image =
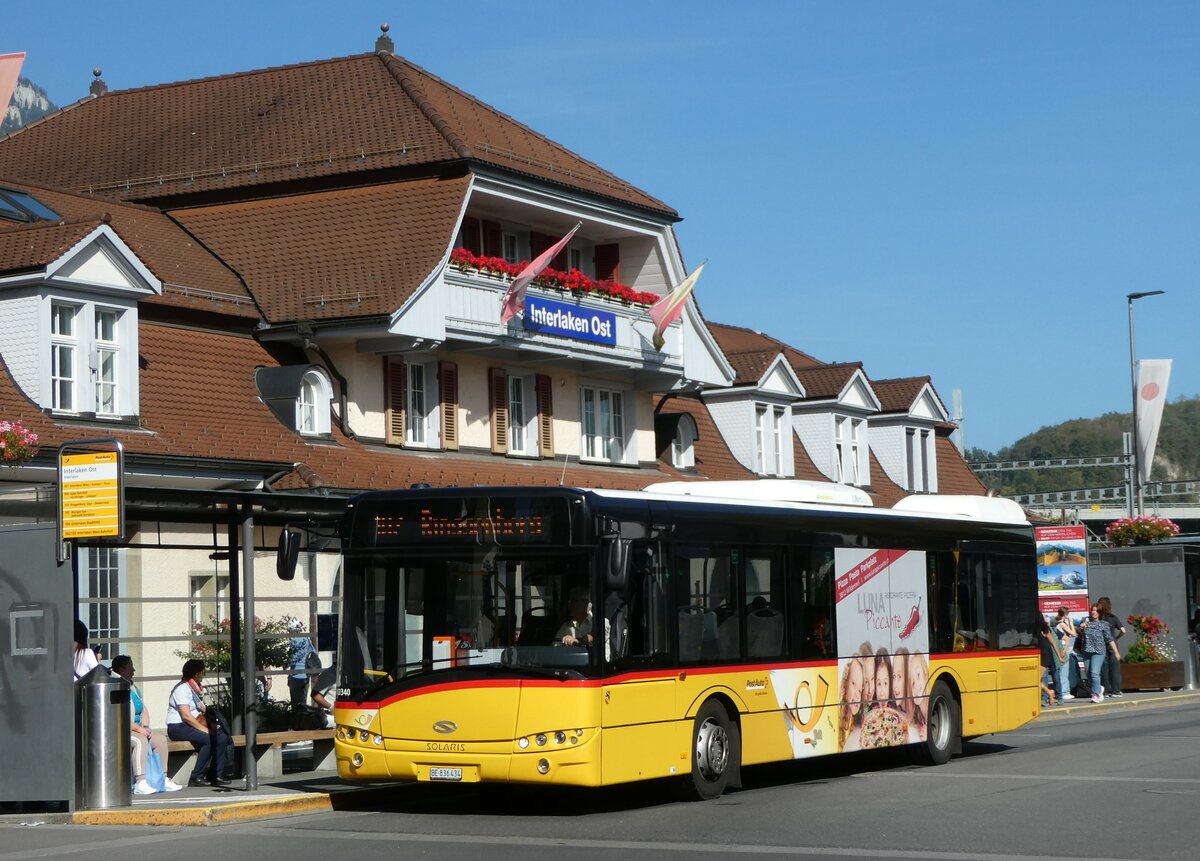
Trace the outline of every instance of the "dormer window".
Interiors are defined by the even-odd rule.
[[[74,411],[76,407],[76,386],[78,345],[76,335],[76,318],[80,309],[75,305],[53,302],[51,313],[51,409],[58,411]]]
[[[694,444],[698,435],[695,421],[690,415],[682,414],[679,418],[674,436],[672,440],[672,465],[678,469],[689,469],[695,467],[695,459]]]
[[[123,400],[134,400],[127,393],[134,390],[135,381],[129,378],[132,372],[121,359],[133,334],[127,330],[134,316],[128,309],[90,302],[77,302],[53,299],[50,303],[47,407],[55,412],[89,414],[104,418],[119,418],[124,410],[134,412]]]
[[[906,428],[906,452],[908,489],[912,492],[937,492],[933,480],[935,469],[933,432],[927,428]]]
[[[119,415],[119,402],[118,397],[119,387],[118,376],[120,347],[118,329],[120,314],[115,308],[97,308],[95,315],[95,356],[96,414],[111,416]]]

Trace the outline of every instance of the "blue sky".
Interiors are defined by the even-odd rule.
[[[688,267],[710,260],[696,294],[708,318],[767,331],[826,361],[860,361],[874,379],[929,374],[947,406],[963,390],[966,444],[995,450],[1047,424],[1130,409],[1127,293],[1161,288],[1168,293],[1136,302],[1138,355],[1175,360],[1168,396],[1200,395],[1200,146],[1200,6],[1184,3],[990,3],[609,2],[600,5],[516,0],[496,2],[82,3],[49,0],[27,5],[0,30],[0,52],[26,50],[25,73],[62,106],[85,95],[95,65],[113,90],[370,51],[382,21],[389,21],[397,52],[664,200],[685,217],[677,230]]]

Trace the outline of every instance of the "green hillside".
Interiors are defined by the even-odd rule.
[[[1091,419],[1078,419],[1043,428],[996,452],[976,448],[968,449],[966,458],[973,463],[1002,460],[1028,460],[1059,457],[1081,457],[1122,454],[1122,434],[1132,428],[1131,414],[1113,412]],[[1151,474],[1151,480],[1200,480],[1200,396],[1180,398],[1166,405]],[[1125,480],[1121,467],[1107,468],[1031,470],[982,474],[984,483],[1005,495],[1120,485]]]

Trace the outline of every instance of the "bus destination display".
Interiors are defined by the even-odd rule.
[[[369,516],[376,542],[387,545],[432,543],[439,544],[488,544],[513,545],[554,543],[553,535],[566,524],[566,511],[551,500],[538,500],[533,506],[528,499],[520,507],[496,498],[471,500],[466,504],[462,501],[423,501],[406,504],[383,505]]]

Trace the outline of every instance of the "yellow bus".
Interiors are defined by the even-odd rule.
[[[672,777],[686,795],[706,800],[741,784],[741,766],[906,744],[935,765],[961,750],[962,739],[1016,728],[1038,716],[1040,704],[1035,552],[1032,528],[1012,501],[974,497],[914,496],[881,510],[854,487],[797,481],[665,483],[637,492],[552,488],[460,488],[370,492],[350,501],[344,520],[335,737],[341,779],[599,786]]]

